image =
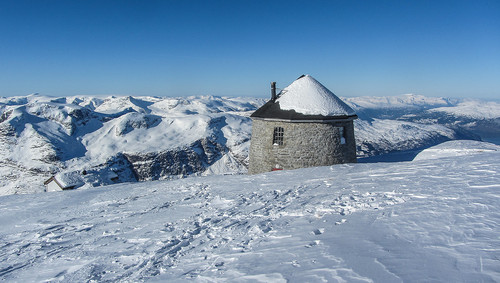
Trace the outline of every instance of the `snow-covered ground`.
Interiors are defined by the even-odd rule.
[[[465,142],[450,142],[421,152],[418,161],[393,163],[349,164],[251,175],[196,177],[171,181],[153,181],[55,193],[2,196],[0,202],[0,280],[19,282],[63,281],[68,282],[95,281],[170,281],[192,279],[202,282],[226,281],[237,282],[500,282],[500,147],[489,144]]]

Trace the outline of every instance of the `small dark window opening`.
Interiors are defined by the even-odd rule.
[[[345,129],[344,127],[340,127],[339,129],[339,133],[341,142],[341,144],[346,144]]]
[[[281,127],[276,127],[274,128],[273,139],[273,145],[283,145],[283,143],[284,129]]]

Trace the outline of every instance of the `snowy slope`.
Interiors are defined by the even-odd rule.
[[[80,97],[55,98],[36,95],[0,99],[0,176],[0,194],[40,192],[44,189],[43,182],[58,171],[86,171],[92,175],[86,176],[90,185],[99,185],[122,182],[168,178],[196,174],[217,174],[246,172],[247,154],[251,130],[251,123],[248,117],[252,111],[265,102],[261,99],[224,98],[208,96],[179,98],[135,97],[112,97],[102,98]],[[118,174],[118,178],[114,181],[100,176]],[[155,171],[142,170],[145,166],[163,168]],[[134,174],[125,174],[133,170]]]
[[[465,155],[398,163],[354,164],[276,172],[258,175],[215,176],[117,185],[101,188],[32,195],[0,196],[0,280],[20,282],[143,281],[171,281],[191,279],[202,282],[226,281],[239,282],[500,282],[500,152],[491,145],[482,145],[493,150],[485,152],[471,150]],[[467,143],[448,143],[430,150],[467,150]]]
[[[468,155],[476,153],[490,153],[496,151],[500,151],[500,146],[485,142],[481,142],[468,140],[460,140],[456,141],[451,141],[440,144],[427,149],[419,153],[413,160],[424,160],[458,156]]]
[[[355,110],[360,118],[364,120],[370,120],[374,118],[394,120],[401,120],[423,124],[439,124],[462,133],[473,133],[482,138],[495,138],[500,136],[500,103],[493,101],[487,101],[471,99],[457,99],[449,98],[427,97],[421,95],[407,94],[405,95],[386,97],[361,97],[343,98],[343,100]]]
[[[459,100],[455,99],[438,97],[427,97],[422,95],[408,94],[403,94],[405,95],[382,97],[372,97],[368,96],[358,97],[351,97],[341,98],[348,104],[356,110],[356,111],[366,109],[402,109],[400,108],[408,109],[433,108],[440,107],[453,106],[457,104]]]
[[[114,183],[177,178],[200,175],[245,173],[248,162],[248,150],[251,134],[251,113],[264,104],[265,99],[204,96],[175,98],[169,97],[133,97],[129,96],[91,97],[65,97],[57,98],[38,95],[31,95],[23,97],[0,98],[0,195],[39,192],[44,190],[43,182],[58,172],[86,172],[85,181],[89,186],[109,185]],[[478,134],[486,133],[490,137],[500,136],[500,118],[488,119],[483,117],[496,117],[496,104],[468,100],[461,101],[442,98],[431,98],[415,95],[405,95],[397,97],[366,97],[345,99],[357,112],[360,117],[355,123],[358,157],[368,157],[398,151],[421,149],[452,139],[479,139]],[[483,116],[477,119],[435,109],[455,109],[472,103]],[[317,90],[316,94],[329,94],[311,80],[305,80]],[[290,92],[283,95],[280,99],[293,94],[293,83]]]
[[[384,119],[372,119],[371,121],[359,119],[355,121],[355,135],[357,147],[357,153],[358,157],[367,157],[395,151],[402,151],[416,149],[446,141],[461,138],[454,130],[438,124],[433,124],[429,125],[404,121]]]
[[[500,118],[500,103],[491,101],[489,102],[468,99],[459,103],[455,106],[451,107],[440,107],[428,110],[431,112],[442,112],[458,116],[463,116],[478,119],[491,119]]]

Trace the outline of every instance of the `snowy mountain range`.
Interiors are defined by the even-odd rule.
[[[210,96],[177,98],[163,97],[66,97],[58,98],[35,95],[0,98],[0,195],[39,192],[44,191],[44,181],[58,172],[81,172],[85,186],[98,186],[116,183],[179,178],[191,175],[235,174],[245,173],[248,162],[248,150],[251,134],[250,114],[265,103],[266,99],[216,97]],[[360,118],[355,123],[358,158],[368,158],[388,153],[422,149],[448,140],[461,139],[477,139],[500,136],[500,103],[461,99],[434,98],[415,95],[403,95],[396,97],[366,97],[344,98],[345,102],[355,110]]]
[[[0,280],[10,282],[182,282],[190,280],[197,282],[500,282],[500,146],[476,141],[450,141],[422,151],[412,162],[343,164],[253,175],[212,176],[187,178],[176,180],[117,184],[102,188],[91,188],[55,193],[0,196]]]

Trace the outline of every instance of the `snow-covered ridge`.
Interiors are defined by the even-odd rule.
[[[467,99],[463,101],[452,107],[440,107],[428,110],[431,112],[442,112],[453,115],[469,117],[477,119],[496,119],[500,118],[500,103],[496,102],[487,102]]]
[[[421,111],[430,114],[436,112],[442,112],[451,115],[468,117],[476,119],[491,119],[500,118],[500,103],[492,101],[488,101],[473,99],[463,99],[436,97],[426,97],[421,95],[409,94],[386,97],[342,97],[343,100],[356,111],[391,110],[401,110],[410,111],[410,113],[415,113],[415,111]]]
[[[469,155],[473,154],[482,153],[489,153],[500,152],[500,146],[493,144],[484,142],[465,140],[461,140],[457,141],[451,141],[440,144],[424,150],[417,155],[413,160],[422,160],[435,159],[449,157]]]
[[[422,95],[410,94],[403,94],[405,95],[382,97],[372,97],[368,96],[358,97],[348,97],[342,98],[346,103],[355,109],[377,109],[392,108],[390,109],[399,108],[426,108],[441,107],[454,106],[460,101],[459,99],[436,97],[427,97]]]
[[[0,196],[0,280],[10,282],[160,281],[165,282],[193,281],[206,282],[500,282],[498,259],[500,254],[500,151],[481,152],[470,150],[466,155],[438,159],[396,163],[347,164],[253,175],[219,176],[115,185],[103,188],[33,195]],[[477,149],[481,144],[447,143],[435,148],[460,150]]]
[[[43,181],[58,171],[88,171],[94,185],[110,184],[110,179],[99,179],[99,175],[107,176],[110,169],[121,177],[118,181],[131,181],[174,177],[192,174],[206,174],[238,173],[246,171],[247,149],[251,131],[251,123],[248,117],[252,111],[264,103],[264,99],[242,98],[226,98],[209,96],[176,98],[140,97],[68,97],[56,98],[37,95],[31,95],[26,97],[0,98],[0,144],[1,150],[0,175],[10,177],[0,180],[0,194],[43,191]],[[146,157],[155,162],[160,162],[166,167],[160,170],[147,172],[143,170],[126,178],[119,172],[128,172],[130,168],[144,167],[144,164],[134,164],[131,159],[144,162]],[[227,167],[217,163],[218,159],[225,160]],[[151,167],[159,166],[151,163]]]
[[[450,140],[463,138],[457,132],[443,125],[435,124],[429,125],[404,121],[384,119],[374,119],[370,121],[360,119],[355,121],[355,135],[357,147],[357,153],[359,157],[367,157],[390,152],[416,149]]]
[[[43,182],[57,172],[87,172],[86,182],[92,186],[141,180],[170,179],[193,175],[228,174],[245,173],[248,160],[248,149],[251,133],[250,114],[265,103],[265,99],[220,97],[210,96],[173,98],[169,97],[141,97],[121,96],[99,97],[63,97],[57,98],[38,95],[30,95],[25,97],[0,98],[0,194],[40,192],[44,189]],[[374,101],[389,101],[383,108],[364,108],[358,105],[355,111],[362,114],[355,123],[358,157],[367,157],[395,151],[423,148],[452,139],[479,139],[477,129],[488,130],[490,134],[500,133],[498,119],[484,119],[464,118],[440,111],[429,111],[436,108],[441,109],[445,102],[419,96],[405,95],[404,100],[389,98],[352,98],[362,105],[364,100],[370,103]],[[487,115],[492,114],[495,108],[489,102],[475,102],[478,106],[487,105],[481,113]],[[414,110],[418,102],[421,108]]]

